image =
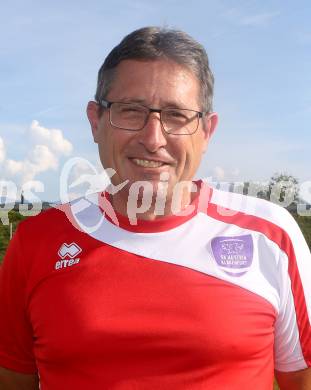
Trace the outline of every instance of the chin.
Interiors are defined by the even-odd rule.
[[[135,180],[131,180],[125,188],[127,192],[129,197],[131,197],[132,202],[134,201],[144,202],[147,206],[147,204],[154,205],[155,202],[163,204],[163,202],[165,203],[167,199],[168,186],[167,182],[160,181],[159,179],[153,179],[142,178]]]

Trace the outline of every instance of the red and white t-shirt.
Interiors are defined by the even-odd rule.
[[[222,389],[239,390],[245,388],[264,390],[272,388],[274,370],[295,371],[311,366],[311,254],[297,224],[286,210],[260,199],[209,189],[203,185],[200,194],[181,216],[164,217],[154,221],[138,221],[138,225],[131,225],[125,217],[115,214],[104,196],[93,195],[73,202],[62,210],[53,209],[20,223],[8,250],[0,275],[0,366],[23,373],[40,373],[41,390],[84,389],[194,389]]]

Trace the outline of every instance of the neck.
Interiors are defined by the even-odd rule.
[[[128,191],[121,191],[111,196],[111,199],[114,210],[120,214],[127,217],[131,220],[134,219],[149,220],[151,221],[159,218],[177,214],[183,211],[193,200],[196,195],[192,186],[194,184],[190,183],[188,184],[190,185],[181,187],[180,191],[174,192],[174,194],[168,193],[163,196],[159,195],[159,193],[146,194],[142,192],[135,197]]]

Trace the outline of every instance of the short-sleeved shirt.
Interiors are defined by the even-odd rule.
[[[295,221],[285,209],[262,200],[212,189],[200,183],[200,190],[193,203],[179,214],[148,221],[138,220],[136,225],[113,211],[104,194],[97,194],[77,200],[59,209],[54,208],[21,222],[7,252],[0,274],[0,366],[23,373],[39,373],[41,390],[84,389],[230,389],[253,388],[257,390],[272,388],[274,370],[295,371],[311,366],[311,254]]]

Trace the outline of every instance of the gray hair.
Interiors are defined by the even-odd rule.
[[[109,54],[106,58],[98,73],[98,79],[95,100],[98,102],[107,96],[110,90],[114,78],[117,65],[123,60],[131,59],[144,60],[170,59],[179,64],[186,67],[196,76],[199,81],[201,88],[200,98],[203,111],[212,112],[212,105],[214,82],[214,78],[209,66],[209,62],[207,54],[204,47],[183,31],[157,27],[145,27],[134,31],[123,38],[123,39]]]

